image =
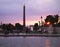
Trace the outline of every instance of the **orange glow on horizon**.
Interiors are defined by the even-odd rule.
[[[33,24],[38,23],[38,21],[27,21],[26,23],[27,27],[29,25],[35,25]]]
[[[26,17],[26,26],[29,26],[29,25],[34,25],[35,23],[38,23],[39,24],[39,22],[38,21],[40,21],[41,24],[41,16],[40,15],[37,16],[37,15],[33,16],[29,18],[28,17]],[[21,20],[20,19],[18,20],[18,19],[14,20],[11,22],[12,24],[15,25],[15,23],[20,23],[21,25],[23,25],[23,19]],[[43,17],[42,20],[43,22],[46,22],[44,20],[46,17],[44,15],[42,16]],[[44,16],[44,17],[43,16]]]
[[[33,25],[36,23],[39,23],[37,19],[37,21],[35,20],[27,20],[26,22],[26,26]],[[19,24],[23,25],[23,21],[15,21],[11,23],[14,25],[16,24],[14,23],[21,23]],[[40,20],[40,22],[41,22],[41,21]],[[43,20],[43,22],[44,22],[44,21]]]

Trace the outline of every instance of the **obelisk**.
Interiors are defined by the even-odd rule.
[[[23,7],[23,25],[25,28],[25,4]]]
[[[23,7],[23,28],[22,32],[25,33],[26,31],[25,19],[25,4]]]

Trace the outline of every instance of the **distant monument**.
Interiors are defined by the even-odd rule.
[[[25,28],[25,4],[23,7],[23,25]]]
[[[25,21],[25,4],[23,7],[23,28],[22,32],[26,32],[26,28]]]

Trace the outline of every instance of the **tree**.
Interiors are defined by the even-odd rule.
[[[55,21],[53,16],[52,15],[48,15],[45,20],[45,24],[46,22],[50,22],[50,24],[54,24]]]
[[[14,32],[12,31],[14,28],[14,27],[10,22],[7,26],[7,30],[11,32],[10,33]]]
[[[38,29],[38,23],[35,23],[35,24],[33,29],[36,33]]]
[[[6,34],[10,33],[7,31],[7,27],[8,28],[6,24],[4,24],[3,23],[2,28],[5,34]]]
[[[59,15],[54,15],[55,17],[55,21],[57,25],[58,23],[58,21]]]
[[[21,24],[17,23],[16,22],[15,27],[17,30],[21,30],[22,32],[23,26]]]
[[[2,28],[5,32],[5,33],[9,33],[10,31],[12,34],[12,30],[14,29],[14,26],[11,24],[4,24],[3,23]]]

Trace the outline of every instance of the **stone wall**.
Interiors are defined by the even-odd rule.
[[[56,33],[60,34],[60,27],[51,27],[53,28],[46,27],[42,27],[42,28],[47,30],[49,34],[50,32],[50,35],[53,31],[58,32]]]
[[[55,27],[55,31],[59,34],[60,34],[60,27]]]

